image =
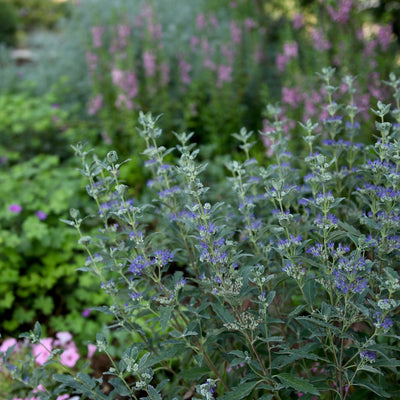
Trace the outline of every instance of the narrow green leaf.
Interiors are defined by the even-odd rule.
[[[184,379],[191,380],[197,380],[207,373],[208,375],[210,371],[209,368],[201,367],[194,367],[187,370],[180,372],[180,377]]]
[[[257,381],[253,381],[251,382],[247,382],[238,386],[233,388],[230,392],[223,396],[219,397],[219,400],[239,400],[244,398],[249,395],[254,388],[258,383]]]
[[[162,398],[161,396],[153,386],[149,385],[148,384],[147,391],[149,395],[151,400],[162,400]]]
[[[391,397],[389,393],[388,393],[380,387],[377,386],[367,381],[358,381],[353,384],[355,386],[360,386],[368,389],[381,397],[389,398]]]
[[[310,280],[304,285],[303,290],[307,300],[308,304],[313,304],[317,294],[317,284],[315,280]]]
[[[115,389],[119,395],[124,396],[128,396],[131,394],[130,391],[123,382],[120,378],[114,377],[109,380],[109,382]]]
[[[40,339],[41,337],[42,331],[41,326],[39,322],[36,322],[34,326],[34,334],[37,339]]]
[[[159,319],[161,326],[162,331],[164,332],[167,327],[169,322],[171,318],[171,314],[173,309],[173,307],[169,306],[171,307],[160,307],[159,309],[160,315]]]
[[[281,374],[273,376],[276,377],[282,382],[280,383],[284,384],[287,388],[289,387],[294,389],[297,391],[305,393],[310,393],[314,395],[319,395],[319,391],[313,385],[302,378],[288,374],[289,373],[283,373]]]
[[[218,303],[212,303],[212,307],[215,312],[221,320],[225,323],[230,323],[234,322],[234,318],[223,306]]]

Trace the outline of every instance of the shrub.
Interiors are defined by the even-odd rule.
[[[83,228],[86,220],[76,208],[70,211],[71,219],[63,221],[77,229],[80,245],[87,250],[89,257],[82,269],[93,273],[101,283],[101,288],[112,300],[112,306],[99,308],[114,317],[113,330],[126,332],[131,338],[123,343],[122,358],[112,357],[107,336],[98,333],[96,344],[99,351],[109,356],[112,366],[104,373],[111,376],[109,390],[84,371],[76,375],[65,373],[54,375],[57,393],[75,393],[95,399],[114,399],[120,396],[136,399],[218,398],[222,399],[285,399],[303,396],[310,399],[358,399],[372,396],[398,398],[398,345],[399,275],[399,125],[400,80],[393,73],[386,83],[394,89],[395,107],[379,101],[372,111],[377,118],[373,132],[377,139],[371,147],[357,143],[359,128],[352,118],[353,109],[328,101],[329,122],[320,134],[314,134],[318,126],[310,120],[300,124],[298,132],[306,142],[306,157],[289,153],[278,106],[267,106],[273,129],[267,133],[273,152],[271,161],[259,165],[251,156],[251,133],[244,129],[234,135],[245,155],[244,163],[232,160],[226,164],[229,176],[208,186],[200,179],[206,164],[196,162],[198,151],[190,141],[192,134],[176,134],[178,159],[165,161],[173,150],[157,145],[161,132],[151,114],[139,114],[139,132],[146,144],[146,166],[153,175],[143,202],[132,197],[129,189],[120,179],[121,162],[113,150],[103,159],[93,157],[79,145],[74,148],[82,160],[82,171],[89,181],[88,192],[98,207],[101,230],[98,235],[87,235]],[[333,70],[328,67],[320,75],[325,86],[332,80]],[[27,335],[36,342],[41,342],[40,325]],[[46,398],[51,391],[37,393],[38,398]],[[387,122],[390,112],[397,123]],[[14,376],[20,376],[19,368],[14,368]]]
[[[20,17],[21,29],[25,31],[31,31],[35,29],[54,29],[58,21],[63,17],[68,14],[68,9],[67,4],[58,1],[46,0],[10,0],[14,6],[18,11]]]
[[[0,44],[4,44],[8,46],[13,46],[16,42],[16,36],[18,20],[17,19],[17,13],[14,7],[9,1],[5,0],[1,0],[0,3]]]
[[[312,71],[319,70],[326,65],[333,65],[340,74],[358,76],[358,80],[344,81],[337,85],[334,81],[329,83],[332,88],[337,86],[337,90],[329,93],[333,100],[340,102],[344,94],[349,94],[349,107],[355,102],[359,115],[357,119],[363,129],[371,124],[371,115],[369,111],[372,106],[371,99],[378,98],[385,102],[390,101],[390,92],[382,80],[395,66],[394,62],[399,54],[399,47],[394,35],[392,23],[374,19],[367,3],[350,0],[343,0],[336,2],[312,2],[306,7],[295,9],[286,22],[285,36],[280,46],[280,50],[275,59],[277,68],[280,72],[282,85],[281,91],[282,113],[291,120],[304,122],[310,118],[321,123],[330,115],[325,107],[319,107],[320,103],[327,98],[327,88],[316,85]],[[303,147],[305,142],[293,140],[292,149]],[[293,123],[285,125],[285,129],[289,134],[297,128]],[[367,134],[358,139],[365,143],[371,143],[371,137]],[[269,129],[265,119],[264,130]]]
[[[59,108],[54,95],[50,92],[46,95],[42,97],[37,97],[32,95],[26,90],[19,94],[3,93],[0,96],[0,148],[3,152],[7,152],[14,158],[18,157],[18,160],[27,160],[40,153],[47,154],[57,155],[65,159],[71,154],[68,150],[68,136],[64,133],[67,129],[67,121],[70,116],[70,113]]]

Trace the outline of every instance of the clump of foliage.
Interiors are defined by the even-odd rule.
[[[107,386],[84,371],[54,374],[56,394],[78,394],[94,399],[115,399],[122,395],[132,399],[285,399],[303,396],[308,399],[360,399],[372,396],[397,399],[400,361],[398,340],[399,294],[400,130],[400,80],[392,73],[386,84],[394,90],[395,107],[378,101],[372,111],[377,120],[370,130],[377,140],[369,146],[358,144],[360,129],[354,118],[355,106],[347,107],[353,92],[343,94],[341,104],[333,102],[329,94],[333,89],[333,69],[327,68],[319,75],[328,94],[327,118],[319,134],[318,124],[308,120],[297,127],[306,144],[307,153],[295,155],[288,152],[288,139],[283,130],[279,107],[270,105],[266,108],[273,128],[267,134],[273,153],[270,161],[260,164],[252,156],[252,133],[244,129],[234,135],[244,153],[245,161],[231,160],[226,164],[227,175],[221,181],[205,183],[201,177],[208,165],[196,161],[199,150],[190,141],[192,134],[176,134],[178,143],[173,150],[157,144],[162,132],[151,114],[139,114],[139,132],[146,144],[145,164],[152,176],[143,200],[132,197],[130,190],[120,178],[121,161],[113,150],[103,160],[78,145],[74,149],[82,161],[82,172],[88,181],[87,190],[98,210],[99,234],[89,235],[85,227],[88,219],[72,208],[65,223],[78,229],[80,245],[86,249],[89,257],[80,270],[88,271],[99,279],[101,290],[111,298],[112,306],[97,308],[114,318],[113,330],[130,334],[130,339],[122,343],[122,357],[113,357],[107,335],[98,333],[96,343],[99,351],[109,356],[112,365],[103,376],[111,376]],[[40,325],[27,335],[35,342],[41,342]],[[45,398],[53,392],[50,386],[35,396]],[[16,377],[21,377],[19,368],[10,366]],[[53,352],[54,363],[60,354]],[[396,123],[388,122],[389,115]]]
[[[37,29],[54,29],[60,19],[68,14],[68,2],[63,2],[51,0],[9,0],[17,10],[20,17],[20,29],[27,32]]]
[[[0,182],[3,192],[0,202],[0,268],[2,272],[0,276],[0,289],[3,294],[0,301],[0,313],[3,334],[14,335],[33,326],[33,322],[38,319],[45,321],[50,331],[70,330],[79,335],[79,340],[85,340],[90,336],[95,337],[95,331],[100,325],[91,318],[85,318],[81,314],[94,303],[102,304],[105,298],[93,290],[94,280],[88,276],[79,276],[74,273],[76,265],[83,262],[84,257],[79,251],[74,237],[68,229],[59,223],[59,219],[71,205],[82,206],[80,190],[81,180],[79,173],[68,166],[61,164],[58,157],[43,154],[34,157],[27,161],[10,165],[5,157],[1,158],[0,173]]]
[[[3,44],[7,46],[11,46],[15,45],[16,41],[16,35],[18,24],[18,19],[17,12],[15,8],[9,1],[5,0],[0,0],[0,44]]]
[[[0,148],[4,153],[8,153],[12,159],[18,156],[18,160],[27,160],[38,154],[47,154],[58,155],[64,159],[71,155],[68,149],[68,135],[66,132],[68,127],[67,122],[70,117],[70,113],[60,108],[57,103],[54,94],[50,92],[42,97],[35,97],[26,90],[24,92],[18,93],[1,93],[0,98]]]

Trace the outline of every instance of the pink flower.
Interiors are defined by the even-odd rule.
[[[297,107],[299,104],[301,100],[301,96],[296,89],[297,88],[289,88],[283,87],[282,90],[282,102],[289,105],[293,107]]]
[[[88,317],[90,315],[91,311],[91,310],[90,308],[86,308],[82,313],[83,318],[84,317]]]
[[[217,18],[216,19],[215,15],[211,14],[213,15],[210,15],[209,20],[211,25],[215,28],[217,28],[219,24]]]
[[[41,220],[45,220],[47,218],[47,214],[44,212],[40,210],[38,210],[35,214],[38,219]]]
[[[22,207],[18,204],[11,204],[9,207],[9,211],[13,213],[18,214],[22,211]]]
[[[32,350],[32,354],[35,359],[35,362],[40,365],[42,365],[46,362],[49,355],[52,350],[52,345],[53,339],[51,338],[43,338],[40,343],[36,344],[33,345]]]
[[[86,54],[86,61],[90,72],[92,72],[97,68],[98,62],[98,58],[97,54],[87,51]]]
[[[71,345],[61,354],[60,358],[61,364],[62,364],[68,367],[74,367],[76,363],[80,357],[77,349],[74,343],[73,345]]]
[[[288,61],[290,58],[297,58],[298,56],[298,43],[296,42],[288,42],[284,44],[283,49],[283,54],[287,57]]]
[[[206,25],[206,21],[205,17],[203,13],[201,13],[197,15],[196,20],[196,24],[198,29],[200,30],[204,29]]]
[[[15,351],[18,346],[17,344],[17,340],[14,338],[9,338],[4,340],[0,347],[0,352],[6,353],[9,348],[15,345],[17,345],[15,349],[14,349]]]
[[[102,108],[103,96],[102,94],[99,94],[94,97],[95,98],[90,99],[87,106],[88,106],[88,114],[90,115],[94,115]]]
[[[133,103],[125,94],[121,93],[120,93],[117,98],[115,105],[118,109],[126,108],[128,110],[132,110],[133,108]]]
[[[90,359],[92,358],[97,349],[97,346],[96,346],[92,344],[88,344],[88,351],[87,358]]]
[[[113,68],[111,72],[111,75],[113,84],[121,88],[123,88],[124,84],[124,73],[121,69],[115,68]]]
[[[96,48],[100,48],[102,45],[102,41],[101,39],[103,34],[105,30],[105,28],[100,26],[93,26],[91,29],[92,36],[93,42],[93,47]]]
[[[127,25],[118,25],[117,28],[117,39],[118,47],[121,49],[125,48],[127,45],[127,39],[130,35],[131,31],[131,27]]]
[[[131,27],[128,25],[118,25],[117,28],[118,36],[121,38],[126,38],[130,36],[131,32]]]
[[[233,64],[234,59],[234,55],[232,50],[227,46],[224,44],[222,45],[221,46],[221,52],[223,56],[227,63],[232,64]]]
[[[58,400],[66,400],[70,398],[69,394],[64,394],[59,396],[55,399]]]
[[[71,333],[67,332],[58,332],[56,335],[56,336],[58,340],[55,344],[56,345],[66,346],[72,339],[72,337]]]
[[[250,30],[257,27],[257,23],[254,19],[250,18],[246,18],[244,22],[245,29],[249,31]]]
[[[303,15],[299,13],[298,13],[294,15],[293,20],[293,28],[297,30],[301,28],[303,25]]]
[[[311,34],[313,42],[313,45],[316,50],[320,52],[328,50],[331,48],[331,43],[326,39],[324,34],[322,31],[315,28],[312,28]]]
[[[383,50],[386,51],[388,48],[392,39],[392,35],[393,31],[391,25],[385,25],[387,26],[382,26],[379,28],[378,35],[378,41]]]
[[[284,71],[289,60],[288,59],[284,54],[278,54],[275,61],[277,69],[281,72],[283,72]]]
[[[242,31],[240,27],[236,25],[234,21],[231,21],[230,24],[230,31],[232,39],[234,43],[240,43],[242,39]]]
[[[138,83],[136,75],[134,72],[128,71],[126,74],[125,81],[125,85],[122,89],[126,91],[129,98],[133,98],[137,96],[139,90],[138,85]]]
[[[144,51],[143,56],[143,65],[146,77],[151,77],[155,75],[156,69],[156,58],[154,54],[148,51]]]
[[[192,36],[190,40],[190,44],[193,51],[195,51],[200,42],[200,39],[196,36]]]
[[[44,386],[41,384],[40,383],[36,389],[33,389],[33,393],[37,393],[39,391],[44,392],[45,390]]]
[[[220,87],[222,86],[224,82],[231,82],[232,80],[232,66],[226,65],[220,65],[218,68],[218,77],[217,86]]]
[[[346,24],[348,21],[350,12],[353,6],[353,4],[352,0],[341,0],[338,5],[338,9],[337,11],[330,5],[327,6],[327,9],[331,17],[334,21],[339,23],[342,24]]]
[[[191,79],[189,75],[189,73],[191,70],[192,69],[190,64],[185,61],[185,60],[181,58],[179,61],[179,66],[180,76],[182,83],[186,84],[190,84],[191,83]]]
[[[170,67],[168,63],[166,62],[164,62],[160,64],[161,81],[162,85],[166,85],[169,83],[170,77]]]

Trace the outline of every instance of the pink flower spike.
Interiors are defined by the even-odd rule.
[[[9,207],[9,211],[16,214],[20,213],[22,211],[22,207],[18,204],[11,204]]]
[[[92,358],[97,349],[97,346],[96,346],[92,344],[88,344],[88,351],[87,358],[90,359]]]

